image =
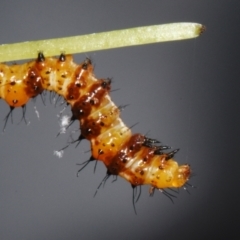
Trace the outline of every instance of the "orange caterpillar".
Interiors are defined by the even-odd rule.
[[[120,110],[111,100],[109,93],[111,86],[111,79],[96,79],[93,72],[93,67],[90,60],[87,59],[79,65],[73,62],[72,56],[61,54],[59,58],[45,58],[43,54],[39,52],[37,60],[20,65],[9,66],[4,64],[0,64],[0,98],[4,99],[10,107],[10,114],[13,109],[17,107],[24,107],[30,99],[35,97],[40,94],[45,90],[52,91],[62,96],[71,107],[72,113],[71,121],[79,120],[81,132],[79,139],[88,139],[91,143],[92,156],[88,162],[94,160],[99,160],[103,162],[107,169],[107,177],[110,175],[119,175],[131,183],[132,187],[144,185],[151,185],[149,193],[153,193],[155,188],[161,191],[166,188],[178,188],[184,186],[189,179],[191,171],[189,165],[180,165],[172,158],[178,150],[166,153],[165,150],[170,148],[165,146],[161,146],[157,140],[148,138],[140,134],[132,134],[131,130],[124,124],[120,118]]]

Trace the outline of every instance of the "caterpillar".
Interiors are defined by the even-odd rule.
[[[150,195],[156,189],[163,191],[168,188],[178,188],[183,187],[187,184],[191,174],[191,170],[189,164],[179,165],[173,158],[179,149],[168,152],[169,147],[161,145],[159,141],[155,139],[149,138],[141,134],[133,134],[130,128],[127,127],[120,118],[121,109],[114,104],[109,95],[111,88],[111,79],[97,79],[94,74],[94,69],[91,60],[88,58],[80,64],[76,64],[73,60],[72,55],[66,55],[62,53],[59,58],[51,57],[44,57],[43,53],[39,52],[36,60],[25,63],[21,65],[12,65],[0,64],[0,97],[10,106],[10,111],[6,117],[6,121],[13,110],[18,107],[24,108],[29,100],[42,94],[44,90],[56,93],[64,98],[67,103],[71,106],[71,122],[78,120],[80,124],[80,128],[81,132],[78,140],[86,139],[90,141],[91,147],[91,156],[84,166],[94,160],[102,161],[107,169],[107,174],[104,181],[111,175],[120,176],[129,182],[133,188],[143,185],[150,185]]]

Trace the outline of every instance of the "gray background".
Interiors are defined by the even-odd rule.
[[[0,135],[0,239],[201,239],[205,237],[223,239],[239,239],[239,156],[238,149],[240,140],[239,115],[239,47],[240,39],[239,35],[240,5],[239,1],[204,0],[168,1],[72,1],[32,1],[28,0],[20,1],[1,1],[0,10],[0,43],[7,43],[67,36],[147,25],[185,21],[199,22],[207,26],[207,30],[199,39],[184,41],[150,45],[74,55],[75,62],[80,62],[88,56],[93,60],[97,77],[113,77],[113,88],[121,90],[112,92],[112,99],[117,104],[131,104],[121,113],[125,123],[130,126],[139,122],[132,131],[143,133],[160,140],[165,144],[182,150],[175,156],[178,162],[191,164],[195,175],[190,182],[198,188],[189,190],[190,194],[182,189],[173,204],[163,194],[156,192],[153,198],[148,198],[148,187],[143,187],[141,197],[136,206],[138,215],[134,214],[131,201],[132,191],[128,183],[119,177],[116,183],[108,182],[93,199],[96,188],[104,176],[106,170],[100,162],[94,175],[93,164],[87,167],[77,179],[76,173],[79,168],[76,164],[87,160],[90,154],[85,152],[89,149],[88,142],[83,142],[76,150],[73,145],[66,150],[63,158],[59,159],[53,155],[53,150],[65,146],[72,130],[79,128],[77,122],[67,134],[55,138],[59,128],[57,115],[62,108],[51,105],[47,94],[45,107],[39,97],[35,103],[31,101],[27,107],[27,118],[31,122],[28,126],[21,122],[21,109],[14,111],[12,125],[10,121],[5,132]],[[3,120],[8,111],[8,107],[4,101],[0,101],[1,116],[1,129],[4,124]],[[35,104],[40,115],[39,121],[34,110]]]

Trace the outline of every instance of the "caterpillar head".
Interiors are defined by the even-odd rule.
[[[164,161],[162,162],[160,168],[158,165],[158,170],[154,173],[152,181],[152,186],[153,186],[160,189],[165,188],[179,188],[183,186],[189,179],[191,170],[189,165],[183,165],[179,166],[177,162],[172,159],[168,159],[170,160]]]
[[[181,187],[189,180],[191,172],[190,167],[187,163],[186,165],[179,166],[175,172],[173,176],[173,180],[172,183],[173,187]]]
[[[159,159],[154,159],[152,164],[150,168],[148,169],[148,173],[145,179],[145,184],[149,184],[153,187],[158,189],[169,188],[179,188],[185,185],[188,180],[189,180],[191,172],[190,166],[186,164],[187,165],[183,165],[179,166],[177,162],[173,159],[170,159],[166,161],[164,157],[160,162],[160,166],[159,163]]]

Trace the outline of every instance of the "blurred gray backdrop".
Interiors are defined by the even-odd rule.
[[[89,159],[89,144],[85,140],[76,149],[74,144],[64,151],[64,156],[60,159],[53,155],[53,151],[65,146],[71,139],[72,131],[79,129],[76,122],[66,134],[56,137],[59,130],[58,115],[64,106],[51,104],[49,93],[44,97],[45,106],[40,97],[28,104],[26,116],[30,124],[26,125],[21,119],[22,113],[20,109],[13,112],[13,124],[9,121],[5,132],[0,134],[0,239],[164,239],[214,239],[239,239],[239,156],[238,149],[240,140],[239,113],[239,84],[240,2],[223,0],[201,1],[184,0],[134,1],[89,1],[81,0],[39,1],[27,0],[21,1],[3,0],[0,6],[0,44],[7,43],[61,37],[163,23],[188,21],[203,23],[208,29],[199,39],[133,47],[74,55],[75,61],[80,63],[87,56],[94,60],[96,77],[113,77],[113,89],[121,89],[110,94],[117,105],[131,104],[122,113],[123,120],[129,126],[139,122],[132,130],[160,140],[165,144],[182,150],[175,156],[178,162],[191,164],[194,174],[190,183],[197,187],[189,190],[190,194],[181,189],[173,204],[161,192],[156,192],[153,198],[148,198],[148,187],[142,187],[142,196],[136,205],[138,216],[134,214],[131,201],[132,189],[125,180],[118,178],[117,182],[108,181],[95,198],[93,196],[98,185],[107,171],[100,162],[94,175],[94,164],[90,164],[77,178],[76,173],[79,168],[76,164]],[[0,101],[0,127],[3,128],[4,118],[9,110],[4,101]],[[35,109],[40,113],[40,120],[36,116]],[[77,138],[79,131],[72,137]],[[68,108],[65,113],[71,114]]]

